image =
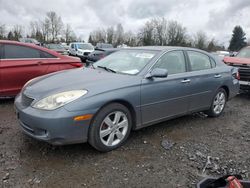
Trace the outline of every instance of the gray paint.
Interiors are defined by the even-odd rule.
[[[136,129],[179,116],[198,111],[209,109],[213,97],[217,89],[225,85],[229,90],[229,98],[235,96],[239,90],[239,85],[238,80],[232,78],[232,72],[234,68],[221,64],[212,69],[206,70],[182,73],[171,75],[165,78],[146,78],[146,75],[151,72],[152,67],[161,56],[171,50],[190,50],[189,48],[173,47],[144,47],[140,48],[132,48],[128,50],[138,49],[145,50],[157,50],[158,54],[154,57],[138,75],[125,75],[106,72],[105,70],[88,68],[63,71],[41,77],[28,84],[22,91],[23,94],[35,99],[34,102],[52,94],[77,89],[85,89],[89,92],[84,96],[56,110],[52,111],[37,110],[29,106],[24,108],[21,105],[21,98],[19,94],[15,101],[15,105],[20,117],[19,120],[33,129],[45,129],[50,134],[41,136],[24,131],[31,136],[54,144],[61,144],[83,142],[87,141],[89,121],[77,122],[78,125],[72,120],[74,116],[86,114],[96,114],[101,107],[113,101],[119,101],[129,103],[135,113],[135,122],[134,129]],[[212,58],[212,56],[204,51],[196,50],[207,55]],[[186,79],[190,80],[190,82],[182,83]],[[216,78],[217,73],[220,77]]]

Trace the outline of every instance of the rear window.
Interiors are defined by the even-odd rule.
[[[187,51],[188,56],[190,61],[191,71],[197,71],[202,70],[211,69],[212,67],[210,60],[210,58],[206,55],[202,53],[194,51]]]

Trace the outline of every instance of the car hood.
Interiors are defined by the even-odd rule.
[[[80,52],[93,52],[95,50],[89,50],[85,49],[87,50],[79,49],[77,50]]]
[[[138,76],[126,75],[115,73],[108,72],[104,70],[99,69],[85,68],[79,68],[77,69],[62,71],[54,73],[39,77],[35,79],[29,83],[24,87],[22,92],[26,95],[35,99],[40,99],[53,94],[73,90],[77,90],[84,89],[88,90],[86,97],[102,93],[121,88],[128,87],[133,85],[140,84],[140,80],[141,80]]]
[[[245,58],[231,57],[225,57],[224,60],[225,63],[229,64],[233,63],[231,64],[240,64],[238,65],[242,64],[246,64],[250,65],[250,58]]]

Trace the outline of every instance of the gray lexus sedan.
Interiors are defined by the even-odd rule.
[[[105,152],[115,149],[124,144],[132,130],[138,129],[187,114],[201,111],[212,117],[220,116],[223,112],[227,101],[239,92],[238,69],[225,65],[210,54],[197,49],[178,47],[137,47],[122,50],[114,53],[99,61],[91,67],[57,72],[30,80],[23,88],[21,92],[15,99],[15,108],[20,125],[24,133],[36,139],[58,145],[88,142],[97,150]]]

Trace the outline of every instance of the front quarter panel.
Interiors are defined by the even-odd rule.
[[[132,110],[135,114],[133,115],[135,115],[136,127],[140,125],[141,124],[140,107],[140,82],[138,79],[138,82],[132,86],[129,86],[117,89],[112,90],[102,93],[87,97],[83,97],[71,103],[64,106],[65,109],[69,111],[87,111],[92,114],[96,114],[101,108],[108,104],[112,102],[119,102],[128,104],[133,108],[128,110]]]

